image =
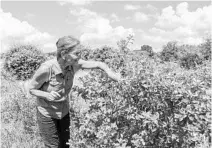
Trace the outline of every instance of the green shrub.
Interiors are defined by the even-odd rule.
[[[180,66],[187,69],[195,68],[199,65],[202,64],[202,60],[197,54],[187,53],[187,54],[183,56],[180,60]]]
[[[9,51],[5,54],[5,59],[4,68],[13,75],[19,80],[25,80],[30,78],[33,74],[35,70],[39,67],[41,63],[45,61],[46,59],[45,55],[35,46],[33,45],[16,45],[12,47],[11,47]]]
[[[212,41],[211,37],[212,36],[208,37],[204,40],[206,41],[200,45],[202,55],[203,55],[205,60],[211,60],[211,47]]]
[[[178,59],[178,55],[177,53],[179,49],[179,46],[178,46],[176,41],[173,41],[169,42],[165,45],[164,45],[162,50],[160,54],[160,58],[164,61],[168,62],[171,61],[177,61]]]
[[[105,63],[112,67],[115,70],[124,65],[124,59],[123,54],[121,54],[116,50],[109,46],[103,46],[102,48],[98,48],[94,49],[84,48],[80,50],[76,51],[76,55],[80,57],[82,59],[87,60],[91,60],[100,61]]]
[[[207,148],[211,147],[211,61],[202,61],[201,65],[197,64],[195,69],[182,69],[177,62],[160,62],[161,59],[151,58],[145,54],[137,55],[127,51],[127,54],[123,55],[123,51],[119,52],[109,47],[103,47],[105,48],[93,50],[85,49],[78,53],[84,60],[92,59],[104,62],[116,71],[123,72],[126,80],[120,83],[113,82],[106,77],[105,73],[100,70],[93,70],[87,75],[80,79],[83,84],[73,88],[70,106],[74,111],[71,112],[70,141],[70,146],[78,148],[89,148],[93,147],[104,148],[121,148],[162,147],[166,148],[170,147],[174,148],[183,147],[195,148],[202,147]],[[16,81],[7,72],[3,71],[1,77],[2,83],[1,88],[2,94],[1,103],[2,143],[2,147],[42,147],[43,144],[39,136],[36,121],[35,99],[25,97]],[[178,58],[187,53],[191,60],[184,61],[195,64],[195,60],[198,60],[198,56],[193,53],[185,51],[179,53],[179,46],[174,54]]]
[[[26,98],[23,92],[22,91],[20,84],[11,75],[3,69],[1,71],[1,145],[0,147],[5,148],[12,148],[12,147],[16,148],[20,147],[21,148],[40,148],[44,147],[41,138],[39,134],[38,127],[36,119],[36,98],[34,97]]]
[[[159,63],[155,60],[144,56],[139,58],[133,57],[135,60],[128,60],[128,62],[120,68],[124,68],[126,73],[126,80],[121,83],[116,83],[111,81],[106,78],[104,73],[99,70],[94,70],[88,75],[81,79],[83,84],[82,87],[76,86],[73,91],[73,97],[76,101],[74,105],[72,103],[73,109],[78,107],[77,100],[84,99],[88,107],[86,110],[75,109],[75,113],[72,115],[71,128],[72,129],[70,142],[72,147],[83,147],[81,148],[92,147],[106,148],[131,147],[135,148],[146,147],[171,147],[175,148],[182,147],[202,147],[209,148],[211,143],[211,103],[210,101],[211,95],[206,92],[210,89],[211,82],[210,69],[210,64],[202,65],[196,69],[187,70],[181,69],[178,63],[171,62],[167,62],[163,64]]]
[[[129,46],[131,44],[133,44],[134,39],[134,35],[133,34],[129,34],[126,38],[127,39],[122,39],[117,42],[118,47],[120,51],[126,54],[130,51]]]
[[[151,46],[147,45],[142,45],[141,47],[141,51],[146,52],[144,53],[151,57],[155,56],[154,55],[154,53]]]

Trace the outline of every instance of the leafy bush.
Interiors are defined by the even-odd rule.
[[[88,107],[84,109],[77,104],[72,105],[75,111],[72,115],[71,137],[70,141],[71,147],[81,147],[85,148],[90,147],[109,147],[113,148],[126,147],[145,147],[149,146],[158,147],[210,147],[211,141],[211,101],[210,103],[211,94],[206,93],[210,88],[211,83],[210,68],[210,63],[205,63],[206,65],[199,67],[195,70],[187,70],[181,69],[177,63],[158,63],[155,59],[151,59],[145,57],[133,57],[134,60],[124,59],[129,61],[118,69],[125,69],[126,73],[126,80],[121,83],[116,83],[111,81],[106,78],[104,73],[98,70],[95,70],[81,80],[83,84],[82,87],[75,86],[73,93],[73,98],[77,100],[84,99]]]
[[[19,147],[24,148],[35,148],[37,147],[42,148],[43,144],[40,136],[38,132],[38,128],[36,118],[36,100],[34,97],[28,98],[27,99],[22,91],[20,84],[15,80],[13,76],[9,73],[3,69],[1,71],[1,145],[0,147],[5,148],[9,148],[13,147],[15,148]]]
[[[19,80],[25,80],[30,78],[34,72],[40,65],[40,64],[46,60],[46,58],[45,56],[36,46],[32,45],[16,45],[13,47],[5,54],[5,59],[4,68],[17,78]]]
[[[142,45],[141,47],[141,51],[147,52],[146,53],[147,55],[151,57],[154,56],[154,53],[151,46],[147,45]]]
[[[169,54],[173,56],[175,60],[170,59],[162,63],[160,59],[156,56],[152,58],[144,54],[139,55],[128,50],[120,51],[106,46],[100,49],[90,50],[85,48],[77,53],[83,59],[92,59],[107,63],[114,71],[121,72],[125,79],[125,81],[118,83],[112,81],[106,77],[105,73],[99,70],[93,70],[87,75],[81,78],[82,85],[74,86],[70,104],[72,109],[71,113],[70,140],[70,146],[78,148],[91,148],[95,147],[102,148],[121,148],[160,147],[166,148],[171,147],[175,148],[182,147],[200,147],[209,148],[211,145],[211,62],[208,60],[202,61],[201,65],[196,64],[194,69],[182,69],[176,60],[185,55],[189,56],[191,60],[186,61],[194,64],[198,58],[195,54],[179,46],[174,51],[163,55],[167,58]],[[44,146],[38,133],[35,115],[35,98],[25,98],[22,92],[20,86],[14,78],[5,71],[2,71],[1,78],[2,81],[1,90],[2,95],[1,102],[2,147],[41,147]],[[167,48],[175,47],[170,44]],[[122,44],[126,45],[127,41]]]
[[[116,70],[120,67],[123,67],[124,63],[124,55],[119,52],[111,47],[109,46],[104,46],[101,48],[97,48],[92,50],[88,48],[84,48],[80,50],[76,51],[76,55],[80,57],[82,59],[87,60],[91,60],[100,61],[105,63],[112,67],[115,71]]]
[[[129,34],[126,38],[127,39],[122,39],[119,41],[117,43],[118,46],[120,51],[126,54],[130,51],[129,47],[127,47],[131,44],[133,44],[134,39],[134,35],[133,34]]]
[[[164,61],[174,61],[178,60],[178,56],[177,51],[178,53],[179,48],[176,41],[172,41],[170,42],[169,42],[165,45],[164,45],[162,50],[160,54],[161,59]]]
[[[202,59],[196,54],[189,53],[185,55],[180,59],[180,66],[185,68],[187,69],[196,68],[198,65],[202,64]]]
[[[212,41],[211,36],[210,36],[206,38],[204,44],[203,42],[200,46],[201,50],[201,52],[205,60],[211,60],[211,43],[212,43],[211,39]]]

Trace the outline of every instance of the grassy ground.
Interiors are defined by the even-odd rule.
[[[22,88],[20,84],[24,82],[15,80],[10,74],[5,71],[4,70],[2,66],[1,67],[2,71],[1,72],[1,100],[0,98],[1,104],[1,148],[40,148],[44,147],[43,144],[42,140],[38,132],[38,128],[36,118],[36,99],[32,97],[30,98],[26,98],[23,92]],[[80,72],[76,74],[75,83],[76,84],[74,85],[79,84],[78,78],[88,73],[86,72],[81,72],[80,70]]]
[[[43,146],[43,142],[42,144],[41,138],[38,133],[38,128],[36,122],[35,102],[35,98],[26,98],[23,93],[20,86],[20,82],[15,81],[10,75],[3,70],[1,72],[1,148],[42,148]]]

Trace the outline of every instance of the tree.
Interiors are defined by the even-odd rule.
[[[145,52],[148,56],[152,57],[154,54],[154,53],[151,46],[147,45],[143,45],[142,47],[141,45],[141,50]]]
[[[15,45],[8,50],[5,54],[5,59],[4,68],[19,80],[25,80],[31,78],[31,77],[41,64],[42,63],[46,60],[46,57],[44,53],[35,46],[34,45],[26,44],[22,44],[18,45]]]
[[[132,37],[135,37],[131,34],[128,34],[130,35],[126,38],[128,39],[121,39],[121,40],[117,42],[117,44],[121,51],[125,53],[128,53],[129,51],[128,45],[131,44],[133,44],[134,38]]]
[[[202,64],[202,59],[197,55],[199,54],[190,53],[188,53],[184,55],[180,60],[180,66],[185,68],[187,69],[196,68],[198,65]]]
[[[211,39],[211,35],[210,35],[205,38],[205,42],[200,45],[201,51],[202,54],[205,60],[211,60],[211,43],[212,43]]]
[[[168,42],[164,47],[163,45],[163,49],[160,55],[161,59],[164,61],[174,61],[178,60],[178,55],[177,53],[179,49],[176,41],[170,41],[172,42]]]

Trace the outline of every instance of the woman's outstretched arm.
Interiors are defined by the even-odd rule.
[[[109,78],[110,78],[116,81],[120,81],[121,79],[121,74],[113,72],[105,63],[97,61],[86,61],[81,59],[80,58],[76,64],[76,67],[78,67],[78,69],[94,69],[98,68],[104,71],[105,71]]]

